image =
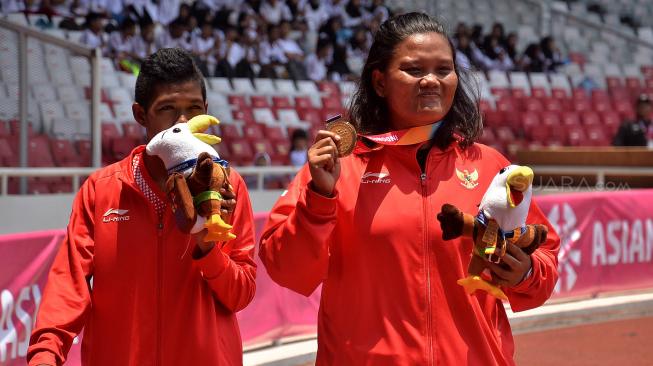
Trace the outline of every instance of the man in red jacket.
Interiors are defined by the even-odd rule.
[[[441,24],[426,14],[408,13],[386,20],[377,32],[348,114],[362,137],[351,155],[340,157],[352,137],[321,130],[308,151],[308,161],[273,208],[262,235],[259,254],[271,278],[281,285],[307,296],[322,284],[318,326],[317,365],[395,366],[418,365],[513,365],[514,343],[503,303],[484,292],[470,297],[456,281],[466,276],[473,244],[468,238],[442,241],[442,231],[436,217],[444,203],[451,203],[466,213],[476,214],[483,195],[495,175],[509,163],[501,154],[487,146],[474,143],[482,129],[478,107],[455,62],[455,51]],[[514,312],[540,306],[552,293],[557,277],[557,258],[559,239],[536,204],[532,203],[526,222],[548,224],[548,240],[530,256],[511,243],[503,259],[504,266],[490,265],[493,281],[502,287]]]
[[[224,247],[221,243],[203,243],[204,231],[193,236],[182,233],[178,228],[163,190],[167,174],[161,161],[146,154],[143,146],[138,146],[127,158],[93,173],[78,192],[74,202],[66,236],[50,271],[27,356],[29,365],[61,365],[64,361],[74,338],[84,328],[81,361],[86,365],[242,365],[242,344],[235,314],[252,300],[255,290],[253,217],[247,190],[242,178],[232,169],[229,178],[234,190],[221,192],[237,238]],[[134,117],[146,130],[148,140],[161,131],[177,123],[183,123],[207,110],[204,80],[189,54],[179,49],[162,49],[145,60],[136,83]]]

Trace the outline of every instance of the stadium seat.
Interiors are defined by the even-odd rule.
[[[278,110],[277,111],[277,120],[281,122],[283,124],[288,125],[297,124],[302,122],[299,117],[295,109],[280,109]]]
[[[299,93],[303,95],[319,95],[320,92],[315,82],[306,80],[300,80],[295,84],[297,84],[297,88]]]
[[[269,108],[254,108],[252,112],[253,112],[254,117],[254,121],[258,123],[268,124],[276,124],[277,122],[272,112]]]
[[[230,94],[235,92],[228,78],[213,77],[208,79],[211,90],[214,92],[225,94]]]
[[[47,84],[34,84],[31,86],[32,90],[32,94],[37,102],[41,102],[56,101],[57,97],[55,90],[51,85]]]
[[[75,120],[68,118],[61,117],[52,120],[51,127],[48,131],[53,137],[60,139],[73,139],[79,132],[79,124]],[[86,122],[89,123],[89,121]]]
[[[270,108],[270,104],[267,97],[262,95],[252,95],[250,98],[250,103],[253,108]]]
[[[53,121],[57,120],[61,120],[66,118],[65,114],[60,102],[54,101],[50,101],[46,102],[40,102],[39,107],[41,114],[41,120],[43,124],[45,132],[50,132],[53,126]]]
[[[327,95],[333,95],[331,96],[338,95],[340,92],[338,86],[336,83],[329,81],[321,81],[317,83],[318,87],[319,90],[323,93]]]
[[[19,161],[18,154],[14,150],[9,142],[8,137],[0,137],[0,166],[7,167],[14,167],[18,166]]]
[[[267,138],[264,133],[264,125],[256,124],[248,124],[244,126],[243,127],[243,131],[244,137],[251,140],[262,139],[264,138],[264,136]]]
[[[530,95],[531,88],[529,83],[527,74],[524,72],[513,72],[509,74],[510,78],[510,82],[513,95],[516,96],[521,95],[526,96]]]
[[[347,96],[351,96],[356,90],[357,87],[355,82],[349,81],[343,81],[339,83],[339,86],[341,95]]]
[[[143,127],[137,123],[133,122],[122,123],[123,135],[124,137],[140,143],[145,141],[145,132]]]
[[[290,80],[282,79],[276,79],[275,82],[276,87],[277,91],[279,94],[288,95],[293,95],[297,93],[297,90],[295,86],[294,81]]]
[[[72,119],[79,120],[83,120],[90,121],[90,104],[87,102],[83,102],[77,101],[79,102],[74,102],[66,103],[64,106],[66,113],[67,117]]]
[[[582,116],[583,125],[587,127],[594,126],[599,126],[601,125],[601,121],[599,115],[599,114],[594,111],[586,111],[581,114]]]
[[[66,167],[73,167],[82,166],[82,162],[79,155],[75,150],[70,140],[65,139],[61,140],[54,139],[50,141],[50,146],[53,156],[55,162],[57,166]]]
[[[112,103],[118,103],[131,105],[133,102],[133,98],[130,89],[122,87],[113,87],[107,90],[107,94],[109,98]]]
[[[322,118],[319,110],[314,108],[298,108],[297,113],[300,120],[308,122],[314,126],[317,125],[321,125],[325,122]]]
[[[595,126],[590,126],[586,128],[587,142],[590,146],[604,146],[609,145],[609,141],[605,134],[603,126],[597,125],[593,125]]]
[[[272,103],[273,107],[277,109],[282,108],[292,108],[291,102],[289,98],[285,96],[273,96],[272,99]],[[297,97],[300,98],[302,97]]]
[[[11,132],[9,125],[10,124],[6,121],[1,121],[0,119],[0,138],[6,137],[10,137],[12,135]]]
[[[137,78],[137,76],[133,74],[129,73],[121,72],[119,75],[120,85],[130,91],[130,94],[134,90]]]
[[[237,121],[241,121],[247,124],[251,123],[255,123],[255,119],[251,109],[247,108],[242,108],[240,109],[236,109],[232,110],[232,115],[233,119]]]
[[[342,104],[339,98],[338,97],[334,97],[330,96],[332,97],[322,97],[321,99],[323,108],[334,109],[338,109],[342,108]]]
[[[58,95],[58,99],[62,102],[75,102],[79,101],[81,97],[81,93],[79,87],[71,85],[59,86],[57,90]]]
[[[243,136],[240,129],[238,125],[232,124],[222,124],[219,126],[220,132],[217,134],[224,139],[222,140],[240,140]]]
[[[35,135],[29,139],[28,148],[28,158],[30,167],[54,167],[54,162],[48,137],[45,135]]]
[[[246,78],[233,78],[232,81],[234,92],[238,94],[255,94],[256,92],[250,79]]]
[[[281,142],[287,140],[287,138],[284,134],[282,128],[277,126],[265,126],[265,138],[276,143],[280,143]]]
[[[231,159],[235,161],[240,163],[240,165],[252,165],[253,161],[254,154],[250,146],[250,144],[242,140],[233,140],[229,142],[229,149],[231,153],[230,155]]]
[[[138,145],[137,141],[131,138],[125,137],[120,137],[112,140],[110,157],[115,161],[119,161],[129,155],[134,148]]]
[[[244,108],[248,108],[249,104],[246,99],[243,95],[229,95],[228,98],[228,103],[235,109]]]
[[[601,114],[602,122],[603,120],[603,125],[610,136],[614,136],[618,129],[621,123],[620,117],[618,113],[614,111],[609,111]]]
[[[588,146],[588,142],[583,128],[579,126],[575,127],[569,127],[567,130],[567,139],[566,143],[571,146]]]
[[[523,103],[523,107],[524,111],[533,112],[539,112],[544,110],[544,109],[540,100],[533,98],[525,98],[524,102]]]
[[[295,108],[300,109],[310,108],[314,108],[314,106],[312,102],[310,97],[306,96],[298,96],[294,98],[295,100]]]
[[[120,138],[124,135],[119,131],[117,126],[113,123],[101,123],[102,148],[103,153],[107,154],[111,153],[113,139]]]
[[[118,103],[113,105],[113,109],[115,117],[115,121],[119,123],[130,122],[134,121],[132,109],[132,104]]]
[[[272,95],[277,93],[277,92],[276,88],[272,79],[266,78],[256,78],[255,80],[254,78],[254,83],[256,90],[256,92],[261,94]]]

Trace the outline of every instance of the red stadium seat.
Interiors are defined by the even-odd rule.
[[[600,118],[598,113],[593,111],[586,111],[581,114],[582,116],[583,125],[588,127],[591,126],[600,126],[601,124]]]
[[[15,136],[19,136],[20,134],[20,128],[21,124],[19,120],[11,120],[9,121],[10,131],[11,135]],[[31,122],[29,123],[28,124],[28,136],[34,136],[36,133],[33,128],[33,124]]]
[[[127,138],[133,139],[135,141],[139,142],[144,142],[145,136],[144,130],[142,126],[136,123],[131,123],[127,122],[122,124],[123,132],[123,136]]]
[[[523,105],[525,111],[534,112],[539,112],[543,110],[543,106],[540,100],[532,98],[526,98]]]
[[[619,113],[622,117],[624,119],[634,119],[635,115],[633,104],[631,101],[625,100],[619,100],[614,102],[614,110]]]
[[[543,108],[544,111],[560,112],[563,110],[563,106],[561,101],[555,98],[540,98]]]
[[[513,142],[516,140],[514,135],[512,131],[509,127],[505,126],[501,126],[496,129],[495,130],[497,140],[505,145],[505,144]]]
[[[505,123],[504,114],[504,112],[495,110],[488,110],[483,112],[484,120],[485,118],[484,124],[486,124],[492,126],[499,126]]]
[[[248,142],[241,140],[239,141],[230,141],[229,146],[231,159],[239,162],[243,165],[252,165],[253,161],[254,154]]]
[[[653,65],[647,65],[645,66],[641,66],[641,70],[643,74],[646,78],[653,78]]]
[[[594,101],[609,101],[610,97],[607,91],[602,89],[593,89],[591,93],[591,99]]]
[[[273,155],[276,155],[272,144],[269,140],[261,138],[259,139],[253,139],[249,141],[251,142],[253,149],[254,153],[267,153],[272,158]]]
[[[548,96],[547,93],[545,89],[540,87],[535,87],[531,89],[531,97],[540,99],[545,98]]]
[[[567,141],[568,145],[573,146],[587,146],[589,145],[586,137],[584,129],[579,126],[577,127],[571,127],[567,129]]]
[[[270,105],[266,96],[258,95],[252,95],[250,98],[250,103],[253,108],[270,108]]]
[[[11,135],[11,132],[8,123],[5,121],[0,121],[0,137],[7,137]]]
[[[79,154],[75,150],[70,140],[62,139],[60,140],[51,140],[50,145],[54,160],[57,166],[74,167],[82,166],[82,162]]]
[[[121,160],[130,154],[133,149],[137,144],[136,140],[126,137],[120,137],[122,138],[117,138],[112,141],[111,158],[115,161]]]
[[[589,98],[589,96],[586,90],[582,88],[575,88],[573,89],[572,90],[572,98],[575,99],[585,99]]]
[[[551,94],[553,98],[560,99],[565,99],[569,97],[566,90],[554,88],[554,89],[551,90]]]
[[[91,164],[92,148],[91,141],[87,140],[77,140],[74,144],[78,152],[80,157],[80,161],[83,166],[90,166]],[[107,154],[103,154],[103,159],[109,155]]]
[[[298,108],[297,111],[298,117],[302,120],[310,123],[313,125],[319,125],[323,123],[323,119],[322,119],[320,111],[318,109],[310,108]]]
[[[324,93],[329,95],[336,96],[340,94],[339,88],[337,84],[333,82],[327,81],[322,81],[317,83],[318,87],[319,90]]]
[[[255,123],[254,115],[253,114],[252,110],[247,107],[243,107],[245,108],[241,108],[232,110],[232,116],[234,120],[242,121],[246,124]]]
[[[249,107],[249,105],[246,100],[245,96],[241,95],[229,95],[228,97],[228,101],[232,108],[244,108]]]
[[[295,108],[299,109],[303,109],[314,108],[310,97],[304,96],[299,96],[295,97]]]
[[[612,107],[609,99],[603,100],[605,99],[594,99],[593,102],[593,106],[592,111],[603,112],[608,111],[612,109]]]
[[[289,98],[285,96],[273,96],[272,99],[272,103],[274,108],[291,108],[293,107],[291,103]]]
[[[613,111],[609,111],[601,114],[603,125],[610,136],[614,136],[618,129],[621,123],[621,119],[618,113]]]
[[[491,145],[495,143],[497,139],[492,128],[487,126],[484,126],[482,135],[479,139],[479,143],[480,142],[487,145]]]
[[[281,127],[275,126],[266,126],[265,129],[265,138],[271,141],[277,142],[278,141],[284,141],[287,139],[282,130]]]
[[[110,153],[113,139],[118,138],[123,136],[115,124],[111,123],[101,123],[102,145],[102,151],[105,153]]]
[[[587,138],[588,142],[591,146],[605,146],[609,145],[609,141],[604,132],[604,128],[599,125],[594,125],[596,126],[591,126],[586,129]]]
[[[642,84],[639,78],[637,77],[627,77],[626,80],[626,86],[628,89],[635,90],[639,90],[642,88]]]
[[[0,137],[0,165],[4,167],[13,167],[18,166],[19,159],[17,154],[12,147],[7,138],[3,137]]]
[[[576,98],[571,101],[571,109],[574,111],[578,112],[582,112],[587,111],[592,109],[589,99],[586,99]]]
[[[563,112],[561,115],[561,121],[563,128],[579,126],[581,125],[579,114],[576,112]]]
[[[222,124],[218,127],[220,127],[220,134],[219,132],[220,137],[224,140],[238,140],[242,138],[242,135],[239,130],[237,126],[232,124]]]
[[[251,139],[263,139],[264,137],[264,125],[258,124],[249,124],[244,126],[243,127],[243,133],[246,138]]]
[[[513,98],[519,98],[519,99],[528,97],[526,90],[519,88],[514,88],[512,89],[511,90],[511,94]]]
[[[324,109],[341,109],[342,107],[342,103],[339,97],[323,97],[321,98],[322,102],[322,105]]]
[[[490,90],[492,95],[499,99],[508,98],[512,97],[512,94],[510,90],[511,89],[505,88],[494,87]]]
[[[581,53],[577,52],[569,52],[569,58],[571,61],[572,62],[577,64],[581,66],[582,67],[585,63],[586,62],[585,55]]]
[[[638,93],[636,91],[631,97],[631,92],[629,89],[622,87],[618,88],[615,88],[610,91],[611,96],[613,101],[620,100],[626,100],[631,101],[635,98]]]
[[[28,145],[28,154],[29,166],[34,167],[51,167],[55,166],[53,158],[48,137],[44,135],[37,135],[30,138]]]
[[[608,89],[618,88],[623,86],[621,79],[622,78],[617,77],[613,77],[609,76],[610,77],[606,77],[606,82]]]

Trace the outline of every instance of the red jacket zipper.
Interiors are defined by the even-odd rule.
[[[156,351],[156,365],[162,366],[162,319],[162,302],[163,280],[163,250],[162,246],[163,230],[163,218],[159,217],[157,232],[158,236],[157,245],[157,292],[157,331],[156,338],[157,336]]]
[[[427,323],[428,357],[428,364],[433,366],[434,362],[432,319],[431,290],[430,261],[430,248],[428,230],[429,232],[428,217],[429,217],[428,206],[427,176],[425,172],[428,168],[429,156],[427,155],[426,161],[424,167],[424,172],[421,173],[420,180],[422,191],[422,204],[423,208],[424,230],[425,261],[427,280],[427,289],[426,293],[427,299]]]

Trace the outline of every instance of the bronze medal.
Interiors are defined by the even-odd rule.
[[[339,119],[335,121],[327,123],[326,128],[327,130],[336,134],[340,136],[340,141],[336,142],[339,154],[339,157],[344,157],[352,153],[354,149],[357,139],[357,134],[354,126],[347,121]]]

